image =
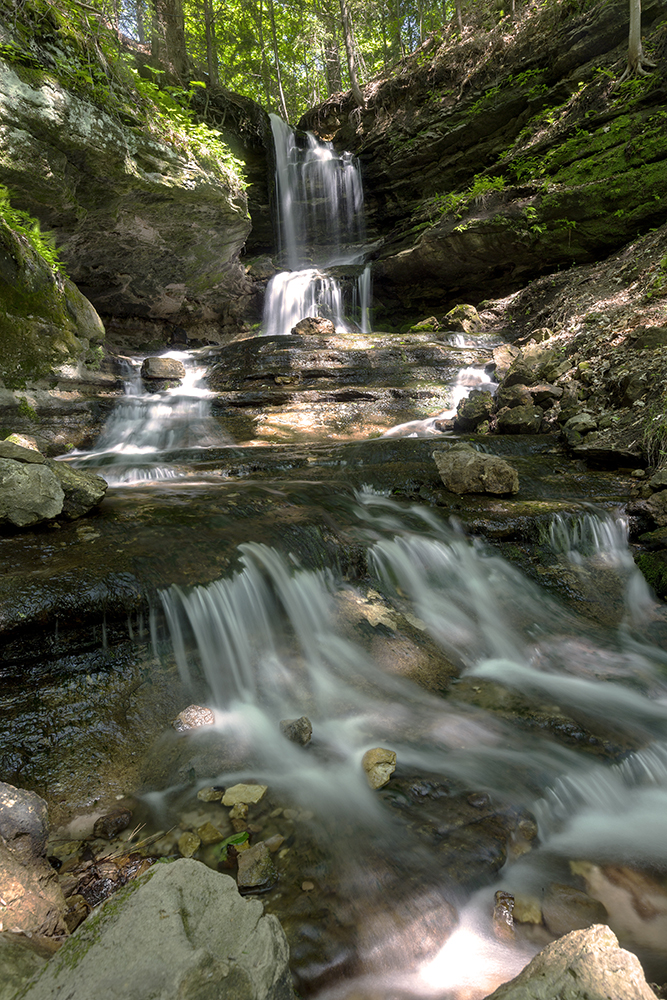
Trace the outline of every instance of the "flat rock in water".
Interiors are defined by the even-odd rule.
[[[294,997],[288,963],[288,946],[277,918],[264,914],[260,901],[241,898],[233,879],[213,871],[197,861],[182,859],[172,863],[156,865],[144,876],[115,895],[79,927],[27,989],[23,1000],[76,1000],[116,1000],[132,996],[133,1000],[182,1000],[208,1000],[222,996],[240,1000],[290,1000]]]
[[[267,786],[256,784],[246,784],[241,783],[232,786],[226,790],[222,799],[222,803],[226,806],[233,806],[239,804],[254,804],[260,801],[267,791]]]
[[[519,477],[515,469],[504,460],[495,456],[481,453],[469,448],[461,449],[453,448],[448,451],[434,451],[433,456],[443,483],[448,490],[457,494],[472,493],[513,494],[519,491]]]
[[[567,1000],[656,1000],[656,996],[647,983],[637,956],[619,948],[617,939],[608,926],[598,924],[583,930],[576,930],[544,948],[516,978],[501,986],[485,1000],[553,1000],[561,997]]]
[[[333,336],[336,332],[333,322],[322,317],[308,317],[301,320],[292,328],[291,333],[298,336],[300,335],[311,336],[316,335]]]
[[[180,360],[172,358],[160,357],[149,357],[142,362],[141,373],[142,378],[147,379],[169,380],[174,379],[181,380],[185,375],[185,366]]]
[[[240,889],[246,891],[258,891],[268,889],[277,881],[278,873],[271,858],[270,850],[266,843],[260,842],[247,850],[239,853],[238,858],[238,868],[237,883]]]
[[[206,726],[210,726],[214,724],[215,718],[214,712],[210,709],[205,707],[194,705],[190,705],[180,713],[172,722],[172,726],[179,732],[195,729]]]

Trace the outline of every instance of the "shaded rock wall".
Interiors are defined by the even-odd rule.
[[[212,159],[205,163],[123,122],[63,88],[52,75],[1,61],[0,66],[0,181],[11,189],[14,205],[28,211],[55,233],[60,253],[73,280],[103,315],[114,317],[144,317],[189,328],[237,328],[251,290],[238,256],[250,229],[246,197],[233,178]]]

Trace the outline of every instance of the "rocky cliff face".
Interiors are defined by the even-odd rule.
[[[205,162],[125,122],[63,87],[53,75],[35,67],[0,61],[0,180],[10,188],[15,206],[28,211],[56,234],[59,251],[71,277],[103,316],[115,319],[144,319],[182,326],[191,331],[214,336],[222,329],[238,327],[251,291],[238,255],[250,230],[246,196],[235,179],[212,158]]]
[[[643,4],[643,41],[658,65],[653,75],[619,84],[627,46],[627,4],[621,0],[579,14],[559,4],[523,9],[516,29],[501,25],[490,32],[464,35],[462,43],[432,40],[406,61],[392,77],[366,85],[366,109],[355,109],[350,95],[338,95],[307,114],[300,124],[357,153],[362,162],[371,225],[384,239],[374,271],[376,296],[389,312],[430,310],[456,300],[477,300],[515,290],[539,274],[599,258],[663,221],[667,208],[666,43],[662,5],[655,0]]]

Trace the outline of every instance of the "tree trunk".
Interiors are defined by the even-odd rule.
[[[181,0],[154,0],[154,10],[153,31],[151,47],[153,57],[165,65],[168,70],[181,81],[186,80],[188,69],[188,60],[185,41],[184,17]]]
[[[327,84],[328,96],[342,91],[342,80],[339,47],[338,42],[334,34],[327,34],[323,44],[323,48],[325,75]]]
[[[204,13],[206,44],[207,65],[209,80],[212,84],[218,84],[219,80],[217,47],[217,43],[215,31],[215,16],[212,4],[212,0],[204,0]]]
[[[463,33],[463,24],[462,17],[461,0],[455,0],[455,15],[458,33],[461,37]]]
[[[271,82],[271,77],[265,42],[263,27],[263,1],[259,0],[257,11],[257,26],[261,55],[261,73],[264,92],[268,110],[272,110],[274,106]]]
[[[356,102],[359,107],[365,107],[365,102],[360,86],[358,78],[351,22],[347,5],[347,0],[340,0],[340,6],[345,48],[346,50],[348,68],[353,96]]]
[[[282,78],[281,63],[279,53],[274,11],[273,0],[268,0],[268,9],[269,13],[275,63],[281,114],[284,120],[288,121],[288,115],[282,83]]]
[[[629,34],[627,66],[619,82],[637,75],[647,75],[645,67],[652,67],[656,65],[644,55],[641,40],[641,0],[630,0],[629,7]]]

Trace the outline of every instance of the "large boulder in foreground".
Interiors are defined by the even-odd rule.
[[[6,441],[0,441],[0,525],[7,524],[20,528],[25,528],[58,518],[72,520],[84,515],[102,500],[107,490],[107,482],[101,477],[45,458],[40,452]]]
[[[515,469],[504,460],[495,456],[478,452],[469,446],[455,446],[447,451],[443,450],[434,451],[433,456],[443,483],[449,491],[459,494],[470,493],[513,494],[519,491],[519,477]]]
[[[620,948],[616,937],[608,926],[597,924],[583,930],[574,931],[544,948],[516,978],[501,986],[485,1000],[553,1000],[558,997],[564,1000],[656,1000],[656,996],[647,983],[641,966],[636,956]]]
[[[240,897],[234,880],[192,860],[185,859],[155,865],[147,874],[116,894],[79,927],[22,995],[22,1000],[117,1000],[122,997],[144,1000],[157,997],[161,1000],[212,1000],[222,996],[240,1000],[290,1000],[294,997],[288,965],[288,947],[281,927],[275,916],[264,915],[261,901]]]

